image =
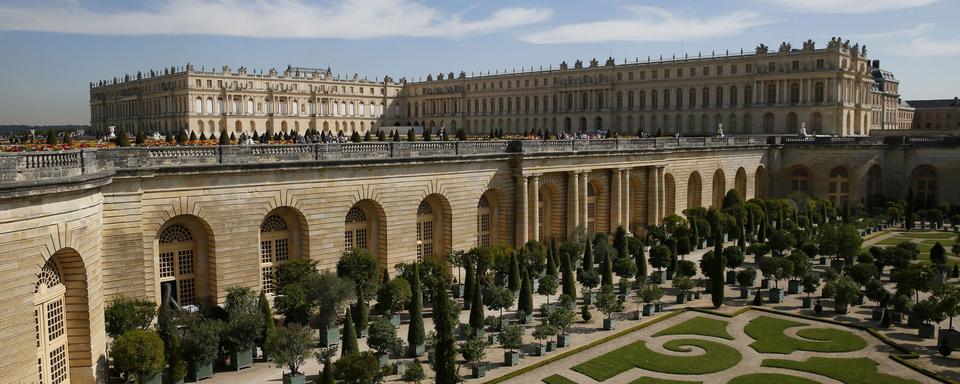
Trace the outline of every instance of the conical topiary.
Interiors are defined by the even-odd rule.
[[[411,288],[411,299],[408,305],[410,317],[407,339],[409,345],[414,346],[423,345],[425,340],[425,334],[422,311],[422,296],[421,283],[419,275],[419,265],[413,264],[413,276],[410,282]]]
[[[343,356],[355,353],[359,353],[359,349],[357,339],[357,334],[351,312],[350,308],[347,308],[345,312],[344,329],[344,333],[342,339],[342,345],[341,356]]]
[[[471,307],[469,317],[469,325],[475,330],[479,330],[483,329],[484,313],[483,296],[482,296],[480,284],[475,284],[473,293],[472,294]]]
[[[125,129],[120,129],[117,135],[116,140],[116,145],[119,147],[128,147],[131,145],[126,131]]]
[[[516,253],[511,253],[510,260],[508,275],[508,282],[507,286],[511,291],[516,292],[520,289],[520,270],[518,262]]]
[[[191,131],[189,138],[189,141],[192,142],[196,141],[198,138],[195,132]]]
[[[225,131],[221,131],[218,144],[221,145],[229,145],[232,137],[232,132],[228,138],[227,131],[223,130]]]

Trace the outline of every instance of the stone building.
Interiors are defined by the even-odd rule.
[[[960,102],[956,96],[952,99],[916,100],[906,101],[910,106],[914,108],[914,116],[913,121],[914,129],[921,131],[939,131],[943,133],[949,133],[956,134],[960,129]]]
[[[911,185],[917,199],[960,204],[960,180],[944,176],[960,171],[959,142],[947,138],[899,139],[890,144],[883,138],[814,138],[740,136],[597,140],[389,142],[335,144],[197,147],[145,147],[0,154],[0,263],[3,267],[0,324],[0,382],[36,382],[55,383],[104,382],[107,343],[104,327],[104,304],[123,296],[158,300],[162,287],[170,287],[179,303],[221,304],[230,285],[272,291],[272,269],[296,257],[317,260],[321,268],[332,269],[345,248],[360,247],[370,250],[389,271],[398,263],[441,258],[450,251],[491,244],[520,245],[530,239],[567,240],[579,226],[591,231],[612,231],[621,225],[638,234],[667,216],[692,207],[719,206],[726,191],[734,188],[746,198],[806,193],[838,203],[858,203],[877,193],[903,198]]]
[[[900,123],[901,121],[899,110],[901,103],[899,91],[899,80],[897,80],[892,72],[880,68],[880,60],[872,60],[871,72],[875,82],[871,88],[872,110],[871,120],[872,124],[871,131],[883,131],[909,129],[909,127],[904,128]]]
[[[243,133],[304,132],[308,129],[365,133],[379,126],[385,117],[398,111],[392,104],[402,85],[385,76],[382,81],[369,81],[356,75],[349,79],[334,79],[329,69],[289,67],[281,73],[272,68],[267,74],[249,73],[243,66],[234,72],[226,65],[219,71],[205,71],[188,64],[182,68],[173,67],[145,74],[139,73],[109,82],[91,83],[90,96],[91,127],[102,130],[112,126],[132,132],[142,128],[149,133],[188,129],[198,135],[202,132],[208,136],[225,130],[236,135]]]
[[[834,38],[821,49],[810,39],[797,50],[784,41],[776,50],[761,44],[751,53],[625,61],[618,64],[614,60],[567,63],[545,69],[468,76],[465,72],[427,75],[425,81],[395,83],[388,76],[381,82],[330,79],[329,71],[289,68],[281,74],[271,69],[267,75],[247,73],[244,68],[232,73],[227,66],[219,72],[198,71],[188,64],[182,71],[176,68],[91,84],[91,126],[102,129],[111,125],[130,130],[190,129],[195,132],[240,132],[315,129],[362,133],[385,126],[420,126],[483,135],[497,128],[513,134],[539,129],[574,131],[609,131],[633,134],[640,130],[653,134],[712,135],[722,123],[725,132],[740,134],[796,134],[805,122],[809,131],[838,136],[867,135],[874,126],[874,69],[866,56],[866,47]]]

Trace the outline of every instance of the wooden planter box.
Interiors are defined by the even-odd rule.
[[[797,280],[789,280],[788,282],[788,286],[787,293],[790,294],[798,294],[800,291],[801,281]]]
[[[802,300],[802,308],[808,309],[812,307],[813,298],[811,297],[803,297]]]
[[[515,366],[519,364],[520,355],[518,351],[508,351],[504,353],[504,364],[507,366]]]
[[[556,350],[557,346],[555,341],[548,341],[546,344],[546,346],[547,352],[551,352]]]
[[[727,271],[726,274],[726,284],[735,284],[736,282],[736,276],[737,272],[735,271]]]
[[[616,326],[616,321],[612,319],[604,319],[603,322],[603,329],[606,330],[614,330]]]
[[[289,373],[284,373],[282,379],[283,384],[305,384],[305,375],[299,374],[294,375]]]
[[[408,356],[412,358],[420,356],[424,353],[425,348],[425,344],[419,344],[415,345],[408,345]]]
[[[252,349],[242,350],[243,351],[234,352],[230,354],[231,364],[231,369],[238,371],[242,369],[251,367],[253,364],[253,353]]]
[[[557,341],[557,345],[559,348],[563,348],[568,347],[572,345],[572,335],[568,334],[563,334],[558,336]]]
[[[740,299],[749,299],[750,287],[740,287]]]
[[[849,308],[849,304],[845,303],[835,303],[835,312],[839,314],[844,314],[848,313]]]
[[[464,286],[465,285],[457,283],[459,284],[452,284],[451,289],[452,294],[454,298],[459,298],[463,297],[464,293]]]
[[[675,299],[676,304],[684,304],[686,301],[687,296],[686,293],[682,292],[676,295],[676,301]]]
[[[320,338],[319,338],[321,346],[330,346],[339,344],[340,340],[340,328],[337,326],[326,328],[322,328],[319,330],[320,334]]]
[[[655,305],[651,303],[643,304],[643,308],[642,312],[643,316],[652,316],[655,312]]]
[[[212,362],[205,365],[200,365],[194,362],[190,362],[188,365],[187,379],[192,382],[195,382],[212,377],[213,375],[213,366]]]
[[[925,339],[934,339],[936,331],[936,327],[934,324],[924,323],[918,327],[918,336]]]
[[[472,372],[474,378],[480,378],[485,377],[486,372],[486,368],[484,364],[480,364],[473,367]]]
[[[777,288],[773,288],[769,290],[768,301],[772,303],[779,303],[783,301],[784,295],[783,290]]]

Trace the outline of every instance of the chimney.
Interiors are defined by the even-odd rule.
[[[879,69],[880,67],[880,61],[878,60],[873,60],[872,64],[873,68],[875,68]]]

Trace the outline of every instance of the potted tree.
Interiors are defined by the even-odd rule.
[[[797,294],[800,292],[803,279],[812,270],[812,265],[808,256],[803,251],[796,250],[787,257],[793,265],[789,277],[787,294]]]
[[[542,315],[547,316],[554,309],[550,302],[550,296],[556,294],[556,292],[559,287],[559,281],[556,276],[548,274],[540,278],[537,293],[546,297],[546,303],[543,307]]]
[[[399,327],[401,323],[401,318],[400,313],[409,302],[412,295],[411,287],[408,281],[400,276],[387,281],[381,285],[378,294],[378,309],[389,322],[395,327]],[[384,274],[385,277],[389,275]]]
[[[268,336],[266,343],[266,348],[278,368],[287,368],[291,372],[283,374],[282,379],[284,384],[305,384],[305,374],[300,370],[306,359],[312,355],[314,346],[316,342],[316,338],[309,328],[295,323],[277,329]]]
[[[660,283],[666,281],[667,275],[663,268],[666,268],[670,264],[671,252],[670,248],[662,244],[660,244],[651,248],[649,254],[649,262],[651,266],[657,269],[656,274],[653,275],[653,282]]]
[[[615,313],[623,310],[623,304],[614,292],[613,287],[608,285],[602,288],[600,295],[598,296],[597,307],[599,311],[605,315],[605,318],[603,322],[603,330],[611,330],[615,329],[615,320],[611,317]]]
[[[165,364],[163,342],[156,332],[132,328],[113,341],[110,354],[114,367],[122,373],[127,382],[134,381],[138,384],[160,384],[162,379],[160,374]]]
[[[489,345],[488,341],[482,337],[475,335],[466,341],[462,346],[462,353],[466,361],[473,363],[472,371],[474,378],[481,378],[485,376],[486,368],[482,360],[486,357],[486,349]]]
[[[734,284],[736,280],[737,274],[736,268],[740,267],[744,261],[744,254],[740,247],[728,247],[723,249],[722,253],[726,261],[726,267],[730,269],[726,272],[726,284]]]
[[[213,376],[213,363],[219,351],[220,333],[223,326],[220,321],[205,318],[198,314],[184,315],[183,341],[182,346],[187,364],[187,379],[194,382]]]
[[[642,286],[638,293],[638,297],[644,302],[642,315],[649,316],[653,315],[656,311],[654,303],[658,301],[664,294],[663,290],[659,285],[647,283]]]
[[[746,299],[749,297],[749,293],[750,289],[753,285],[756,278],[756,271],[752,268],[748,268],[737,272],[736,280],[740,287],[740,299]]]
[[[596,270],[588,270],[590,271],[585,271],[579,274],[580,283],[587,289],[583,289],[583,301],[585,305],[593,305],[593,299],[592,290],[597,287],[600,283],[600,277]]]
[[[835,309],[838,314],[843,314],[847,313],[850,303],[860,294],[860,287],[853,279],[848,276],[841,276],[827,282],[823,290],[823,295],[827,297],[832,297],[834,300]]]
[[[421,282],[419,275],[419,269],[415,265],[412,269],[412,275],[410,283],[412,295],[408,307],[410,318],[407,337],[408,349],[408,355],[411,357],[416,357],[424,353],[425,345],[425,329],[423,321],[423,316]],[[482,307],[482,303],[477,303],[476,306]],[[475,291],[479,296],[479,287]]]
[[[389,363],[389,357],[390,353],[397,354],[402,348],[402,340],[396,334],[396,329],[387,319],[379,318],[370,323],[370,333],[368,337],[367,344],[374,351],[382,368]]]
[[[820,279],[816,276],[811,273],[809,273],[804,276],[802,281],[803,287],[803,292],[807,294],[802,300],[802,308],[809,309],[812,305],[812,300],[811,294],[815,292],[820,285]]]
[[[251,367],[253,363],[253,349],[263,324],[263,318],[257,306],[257,298],[248,287],[228,287],[225,309],[227,316],[227,321],[221,340],[230,357],[230,367],[235,370]]]
[[[405,365],[402,376],[402,380],[409,383],[420,384],[426,377],[422,364],[418,359],[408,361]]]
[[[543,341],[550,338],[556,334],[556,330],[554,325],[547,323],[541,323],[535,327],[532,334],[535,339],[539,341],[537,349],[537,356],[544,356],[548,352],[553,350],[549,348],[549,342],[546,348]]]
[[[375,298],[381,279],[380,275],[382,271],[379,265],[379,260],[365,248],[356,248],[344,252],[336,267],[338,276],[352,280],[356,290],[356,303],[352,309],[355,326],[359,337],[365,337],[368,333],[369,301]]]
[[[488,298],[489,300],[489,308],[494,311],[499,311],[499,321],[496,330],[502,330],[506,324],[503,316],[503,310],[512,307],[514,303],[514,293],[508,287],[496,287],[491,290],[491,293]]]
[[[456,250],[448,254],[451,265],[457,272],[457,279],[451,286],[451,291],[454,298],[462,298],[465,292],[465,287],[461,278],[461,271],[470,263],[467,263],[467,258],[470,257],[464,250]]]
[[[572,306],[562,305],[549,314],[548,323],[554,326],[558,332],[557,337],[557,347],[562,348],[572,345],[572,337],[566,332],[575,319],[575,315]]]
[[[865,287],[866,296],[877,304],[875,308],[871,312],[871,319],[878,321],[882,320],[885,314],[885,307],[886,307],[890,297],[890,293],[886,289],[883,283],[878,279],[873,278],[868,281]]]
[[[685,276],[681,276],[673,280],[672,284],[673,288],[678,290],[676,297],[676,304],[685,304],[687,296],[687,292],[694,287],[694,282],[690,278]]]
[[[936,329],[936,325],[946,319],[946,317],[937,298],[933,297],[929,297],[914,304],[911,316],[916,322],[920,323],[918,326],[918,336],[925,339],[930,339],[935,337]]]
[[[769,290],[769,301],[773,303],[778,303],[782,302],[784,295],[783,291],[779,287],[779,281],[790,275],[792,273],[793,263],[788,259],[781,257],[772,257],[766,258],[761,262],[761,270],[765,276],[773,277],[774,287]]]
[[[522,340],[524,333],[524,328],[519,325],[509,325],[500,333],[499,340],[502,347],[507,350],[504,354],[504,363],[508,366],[514,366],[519,364],[520,354],[518,350],[522,347]]]

